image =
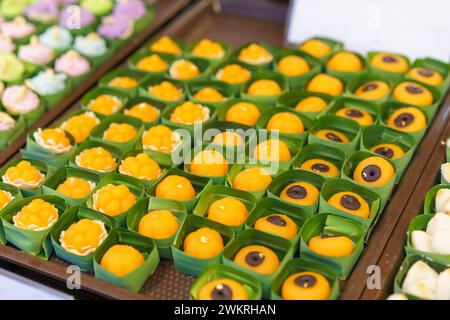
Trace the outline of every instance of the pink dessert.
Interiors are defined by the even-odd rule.
[[[41,44],[36,36],[33,36],[30,41],[29,45],[23,45],[19,47],[18,56],[20,59],[36,65],[40,65],[40,66],[49,64],[53,60],[54,56],[54,51],[53,49]]]
[[[10,53],[14,51],[16,47],[12,40],[10,36],[4,34],[0,34],[0,51],[3,52]]]
[[[86,73],[90,70],[90,64],[88,60],[82,56],[76,51],[70,50],[55,61],[55,71],[60,72],[72,77],[80,76]]]
[[[25,86],[18,85],[14,85],[5,89],[5,90],[2,96],[2,101],[3,105],[8,112],[13,115],[20,115],[25,114],[35,109],[40,105],[40,101],[37,95]]]
[[[13,21],[4,22],[4,23],[0,25],[0,29],[1,33],[2,33],[9,36],[13,39],[21,39],[26,37],[29,36],[35,32],[35,26],[32,24],[27,22],[24,18],[19,16],[20,17],[16,17]]]

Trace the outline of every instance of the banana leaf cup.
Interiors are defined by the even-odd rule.
[[[136,233],[139,233],[139,226],[141,219],[151,211],[160,210],[168,210],[173,214],[179,225],[179,229],[187,215],[186,209],[182,203],[173,200],[153,197],[140,199],[127,216],[127,225],[128,229]],[[156,245],[159,253],[159,256],[166,259],[172,259],[171,246],[176,236],[177,232],[168,237],[163,239],[152,238]]]
[[[307,51],[302,50],[302,46],[306,41],[315,39],[318,40],[322,41],[329,45],[330,49],[329,53],[322,57],[318,57],[315,59],[317,59],[323,64],[327,61],[330,56],[340,50],[344,47],[343,43],[337,40],[331,38],[325,37],[313,37],[311,38],[306,40],[302,43],[298,45],[299,50],[306,52]]]
[[[0,182],[0,189],[1,191],[9,193],[11,197],[11,198],[10,202],[6,204],[1,208],[0,209],[0,217],[2,216],[2,212],[6,209],[8,208],[8,206],[22,199],[23,197],[18,188],[11,185]],[[0,245],[5,245],[7,241],[6,240],[4,231],[1,219],[0,220]]]
[[[346,83],[355,77],[367,71],[367,63],[365,57],[359,53],[358,52],[350,51],[353,54],[359,59],[361,63],[362,69],[358,71],[350,72],[337,71],[329,68],[328,64],[329,60],[333,57],[334,54],[339,53],[337,52],[333,53],[327,60],[324,64],[324,67],[327,74],[334,76],[342,80]]]
[[[387,101],[391,92],[393,84],[391,80],[387,77],[383,75],[379,74],[373,74],[368,72],[364,72],[356,76],[348,81],[346,87],[344,95],[353,98],[369,101],[375,104],[381,104]],[[356,91],[361,87],[366,88],[364,86],[373,81],[380,81],[385,83],[389,86],[389,90],[386,95],[376,100],[371,100],[359,97],[356,95]]]
[[[213,184],[218,185],[222,185],[225,183],[226,175],[234,162],[232,158],[229,163],[225,153],[219,148],[215,148],[214,146],[210,147],[203,148],[202,146],[198,146],[193,148],[186,156],[183,162],[183,170],[195,176],[207,178],[212,180]],[[213,172],[211,172],[211,175],[204,175],[193,173],[191,170],[191,165],[194,158],[201,152],[219,153],[223,158],[227,167],[225,175],[217,175]],[[203,156],[204,154],[200,155],[201,161],[206,161],[201,165],[207,165],[209,164],[213,166],[223,164],[219,162],[215,162],[207,163],[211,160]]]
[[[267,300],[270,296],[271,287],[274,281],[287,262],[292,259],[294,252],[292,244],[289,240],[271,235],[257,230],[252,229],[250,230],[246,230],[241,233],[232,241],[227,245],[223,252],[223,264],[232,268],[250,275],[258,279],[262,287],[262,298]],[[268,275],[264,275],[256,272],[235,262],[234,261],[236,254],[243,248],[250,245],[260,245],[266,247],[271,250],[277,255],[279,262],[278,270],[273,273]]]
[[[131,56],[128,61],[129,63],[129,69],[143,73],[146,75],[146,80],[150,76],[168,76],[168,71],[172,62],[177,58],[172,55],[164,53],[153,52],[146,49],[138,51]],[[158,56],[167,63],[167,68],[163,71],[156,71],[152,72],[140,67],[139,63],[141,60],[154,54]]]
[[[273,107],[270,105],[250,100],[251,99],[239,98],[235,98],[233,99],[227,100],[224,104],[217,108],[218,117],[217,117],[219,121],[223,121],[232,122],[228,120],[227,119],[227,114],[230,109],[235,105],[239,103],[250,103],[255,105],[261,114],[263,114]],[[238,124],[242,125],[246,125],[243,123],[238,123]],[[253,126],[253,125],[247,124],[247,126]],[[256,125],[256,121],[255,123],[254,125]]]
[[[198,278],[193,284],[190,289],[189,294],[189,298],[192,300],[198,300],[200,299],[199,295],[200,291],[206,284],[215,280],[224,279],[230,279],[235,281],[241,284],[244,288],[248,296],[248,300],[261,300],[261,285],[257,279],[243,272],[226,265],[216,264],[208,267],[200,274]]]
[[[436,198],[437,192],[441,189],[450,189],[450,183],[446,183],[448,184],[439,184],[432,187],[426,194],[424,204],[423,212],[426,214],[434,214],[437,212],[436,205]]]
[[[258,70],[271,70],[273,61],[275,59],[275,55],[276,49],[273,47],[265,43],[261,42],[248,42],[237,49],[232,53],[230,57],[231,59],[235,59],[239,61],[248,68],[250,68]],[[245,61],[240,58],[241,51],[246,48],[253,44],[255,44],[263,48],[269,52],[273,58],[269,61],[268,61],[260,63],[250,63]]]
[[[371,61],[377,54],[384,53],[384,52],[375,51],[371,51],[367,53],[367,59],[368,71],[373,74],[380,75],[381,75],[389,79],[394,82],[397,81],[401,80],[404,76],[406,71],[404,72],[399,73],[391,72],[384,70],[378,68],[372,65]],[[406,61],[409,70],[410,61],[408,57],[404,55],[396,53],[393,53],[399,56]]]
[[[361,129],[379,123],[381,118],[380,113],[380,107],[372,102],[367,100],[357,98],[347,97],[338,97],[333,101],[328,109],[323,113],[330,115],[335,115],[340,109],[348,107],[362,110],[367,112],[372,118],[373,122],[365,126],[360,124]],[[358,115],[352,118],[348,114],[346,118],[353,120],[357,122],[358,118],[365,115]]]
[[[226,83],[221,81],[207,80],[201,81],[195,81],[188,83],[187,87],[188,89],[188,99],[194,103],[207,104],[213,106],[217,108],[224,104],[228,100],[234,98],[234,93],[232,87]],[[222,95],[224,99],[221,101],[206,101],[199,99],[195,97],[196,93],[203,88],[212,88],[218,91]]]
[[[315,92],[301,91],[293,91],[284,94],[279,97],[276,104],[278,106],[284,107],[288,108],[293,109],[302,114],[306,117],[314,121],[319,115],[329,108],[331,103],[335,98],[327,94]],[[309,111],[307,112],[296,109],[297,104],[303,100],[312,97],[314,97],[322,99],[326,105],[324,109],[315,111]]]
[[[287,78],[283,75],[279,73],[272,71],[260,71],[253,73],[252,78],[248,81],[241,87],[240,96],[244,99],[248,100],[252,102],[256,102],[269,105],[275,105],[280,96],[284,93],[289,92],[289,84]],[[252,95],[248,93],[249,87],[255,82],[260,80],[268,80],[275,81],[281,89],[280,93],[272,95]]]
[[[166,104],[159,101],[144,97],[135,97],[129,99],[123,110],[124,115],[132,116],[134,115],[129,114],[129,110],[133,107],[142,103],[148,104],[152,106],[158,110],[159,114],[156,119],[155,119],[151,121],[144,121],[144,119],[140,118],[140,119],[144,124],[144,128],[148,129],[150,127],[153,125],[158,124],[161,122],[161,116],[162,112],[166,106]]]
[[[6,240],[21,250],[27,253],[45,260],[48,260],[53,250],[53,248],[49,234],[54,225],[50,226],[45,229],[36,231],[26,229],[16,226],[13,221],[13,217],[24,207],[36,199],[41,199],[53,205],[57,209],[59,218],[67,210],[67,204],[63,199],[56,196],[44,195],[42,196],[33,196],[22,199],[12,204],[2,211],[1,218],[5,234]]]
[[[207,259],[202,259],[192,256],[191,254],[185,253],[183,248],[185,239],[189,234],[201,228],[206,227],[217,231],[222,237],[225,249],[229,243],[234,239],[234,232],[232,228],[197,215],[188,215],[181,226],[172,245],[172,254],[176,271],[195,276],[197,276],[206,268],[212,265],[219,264],[222,262],[223,251],[215,256]]]
[[[357,222],[337,215],[326,213],[320,213],[307,220],[302,229],[300,235],[300,255],[303,261],[309,261],[323,264],[333,268],[339,276],[339,278],[345,280],[352,270],[363,250],[364,246],[364,234],[363,227]],[[350,255],[338,257],[325,256],[311,250],[308,245],[309,241],[316,236],[344,236],[350,239],[354,244],[354,250]]]
[[[81,105],[82,109],[89,111],[93,111],[97,117],[102,118],[108,115],[98,113],[90,109],[90,103],[100,96],[105,95],[112,96],[116,98],[120,101],[120,105],[118,109],[113,113],[120,113],[123,108],[126,104],[129,98],[127,94],[119,90],[111,88],[104,88],[98,87],[91,90],[84,95],[81,100]]]
[[[430,69],[437,72],[441,75],[443,79],[442,83],[434,87],[440,91],[442,97],[444,97],[449,87],[450,83],[450,66],[446,63],[442,61],[428,57],[426,58],[422,58],[415,60],[411,66],[411,68],[423,68]],[[415,79],[408,74],[406,74],[405,79],[409,80],[413,80]],[[427,77],[428,73],[427,72],[421,75]]]
[[[16,121],[14,127],[10,129],[4,131],[0,131],[0,151],[4,150],[10,144],[18,138],[24,132],[26,128],[26,124],[25,117],[23,116],[15,116],[12,118]],[[1,109],[0,107],[0,112],[5,112]]]
[[[220,78],[221,76],[221,70],[230,65],[237,65],[243,68],[249,72],[249,79],[250,79],[253,73],[258,70],[255,66],[250,66],[234,58],[232,58],[225,61],[224,61],[217,65],[213,66],[210,76],[212,80],[220,81],[224,81]],[[246,81],[240,82],[238,82],[234,81],[237,83],[228,83],[232,89],[233,92],[236,97],[239,96],[241,87],[245,84]]]
[[[178,81],[182,83],[188,84],[194,81],[206,80],[209,78],[211,71],[211,66],[209,61],[205,59],[192,57],[193,58],[185,57],[175,59],[172,63],[169,69],[169,77]],[[194,77],[185,79],[181,78],[178,78],[172,74],[172,69],[176,63],[181,60],[186,60],[191,62],[195,65],[196,65],[199,70],[200,74]]]
[[[224,51],[224,53],[222,57],[218,58],[214,58],[202,57],[194,55],[192,52],[197,45],[198,45],[200,41],[196,41],[186,46],[186,56],[192,58],[190,57],[195,58],[195,57],[204,59],[208,61],[212,67],[216,66],[223,62],[227,60],[231,53],[231,49],[230,45],[224,42],[218,42]]]
[[[338,276],[334,269],[327,265],[310,261],[305,261],[299,258],[295,258],[287,263],[281,271],[278,276],[274,281],[272,285],[270,300],[283,300],[281,290],[283,285],[287,278],[297,273],[304,272],[314,272],[319,274],[325,277],[328,282],[330,286],[330,292],[328,300],[337,300],[340,295],[339,281]]]
[[[207,124],[212,122],[216,120],[217,116],[217,108],[212,105],[208,103],[201,103],[200,105],[208,109],[209,113],[209,117],[201,122],[193,124],[188,124],[176,122],[171,120],[172,114],[176,108],[180,106],[180,105],[167,106],[162,113],[162,124],[166,125],[170,125],[177,128],[185,129],[192,133],[195,133],[196,128],[200,128]]]
[[[153,240],[139,235],[133,232],[120,228],[113,228],[110,232],[108,237],[96,251],[94,255],[94,273],[96,278],[113,284],[122,287],[126,288],[133,292],[138,292],[145,282],[155,271],[160,261],[156,245]],[[144,258],[144,262],[138,267],[130,272],[120,276],[113,273],[102,266],[101,263],[102,258],[107,251],[113,246],[118,244],[131,246],[140,252]]]
[[[136,97],[138,93],[139,84],[143,79],[147,73],[140,71],[136,70],[132,70],[128,68],[124,67],[120,67],[110,72],[104,76],[99,80],[99,87],[112,88],[116,90],[122,91],[131,97]],[[114,79],[120,77],[126,77],[134,80],[137,82],[135,87],[129,88],[111,85],[111,83]]]
[[[154,76],[148,77],[141,82],[138,93],[138,96],[143,97],[147,97],[164,104],[167,106],[175,106],[179,105],[186,100],[187,96],[187,88],[185,84],[177,80],[171,79],[167,76],[163,75]],[[181,92],[180,97],[175,99],[171,100],[164,99],[155,95],[150,92],[150,88],[156,85],[162,84],[165,80],[175,86]]]

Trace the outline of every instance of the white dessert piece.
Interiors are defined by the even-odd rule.
[[[419,260],[410,267],[404,280],[402,286],[403,291],[415,285],[419,282],[423,280],[429,279],[437,281],[438,273],[422,260]]]
[[[432,237],[440,230],[450,230],[450,216],[446,214],[438,212],[435,215],[428,223],[426,230],[426,233]]]
[[[426,252],[430,252],[432,251],[431,247],[432,239],[427,233],[421,230],[414,230],[411,235],[411,240],[412,246],[416,249],[420,251]]]
[[[450,162],[441,165],[441,174],[445,181],[450,182]]]
[[[395,294],[391,294],[386,300],[408,300],[407,296],[403,294],[399,293],[393,293]]]
[[[448,214],[450,213],[450,189],[444,188],[443,189],[439,189],[436,194],[436,198],[435,202],[436,212],[442,212]]]
[[[440,273],[438,278],[436,294],[435,298],[438,300],[450,300],[450,268],[447,268],[447,269]]]
[[[437,231],[432,238],[431,243],[431,250],[429,251],[439,254],[446,255],[450,255],[450,230],[442,229],[438,231]]]

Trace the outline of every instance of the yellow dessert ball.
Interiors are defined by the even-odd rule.
[[[149,157],[146,153],[140,153],[135,156],[129,156],[123,159],[119,167],[119,172],[122,174],[134,177],[143,180],[149,181],[154,180],[160,177],[161,173],[161,168],[157,162]]]
[[[313,133],[315,136],[321,139],[339,143],[349,144],[349,138],[344,134],[336,130],[328,129],[322,129]]]
[[[416,68],[411,68],[408,72],[408,76],[416,80],[432,86],[437,86],[442,84],[444,80],[443,76],[437,71],[427,67],[414,67]]]
[[[402,73],[406,72],[409,66],[407,60],[401,56],[397,54],[389,53],[376,53],[372,58],[370,62],[371,65],[376,68],[387,72],[396,73]]]
[[[69,138],[66,134],[64,130],[60,128],[48,128],[43,130],[39,129],[34,133],[34,137],[37,144],[53,153],[59,154],[64,153],[70,150],[72,146]]]
[[[61,246],[66,250],[77,255],[85,256],[92,253],[100,246],[107,236],[107,232],[105,228],[104,223],[98,220],[82,219],[70,225],[66,230],[61,233],[60,238]]]
[[[114,170],[116,166],[116,161],[112,154],[102,147],[94,147],[92,148],[83,150],[76,158],[76,164],[81,167],[84,168],[99,172],[110,172]]]
[[[281,294],[283,299],[288,300],[325,300],[329,299],[331,291],[330,285],[328,281],[325,277],[318,273],[310,271],[301,272],[290,275],[283,283],[281,290]]]
[[[374,120],[371,114],[367,111],[361,108],[353,107],[346,107],[339,109],[335,114],[338,116],[346,118],[351,119],[359,123],[360,126],[367,126],[373,124]]]
[[[202,39],[195,45],[191,52],[191,55],[197,57],[208,59],[220,59],[224,57],[225,53],[225,51],[221,44],[218,42],[213,41],[209,39]]]
[[[338,96],[343,92],[344,88],[342,81],[335,77],[330,75],[321,73],[315,76],[308,82],[307,87],[307,91],[323,93],[328,94],[332,96]]]
[[[260,79],[262,80],[257,80],[250,84],[250,85],[247,90],[248,95],[253,96],[271,96],[279,94],[283,91],[279,84],[276,81],[267,79]]]
[[[327,102],[321,98],[315,96],[311,96],[305,98],[300,101],[299,101],[295,107],[296,110],[302,112],[318,112],[324,110],[327,106]]]
[[[241,146],[244,144],[244,140],[242,136],[239,134],[235,132],[226,130],[214,136],[212,143],[221,145],[232,146]]]
[[[89,135],[92,130],[100,121],[95,115],[94,113],[90,112],[86,112],[81,114],[72,116],[64,122],[62,123],[61,128],[65,130],[71,134],[74,138],[77,143],[80,143],[87,139]]]
[[[213,229],[207,227],[203,227],[199,229],[188,234],[184,240],[183,245],[183,251],[188,254],[198,259],[209,259],[214,257],[220,254],[224,247],[224,243],[222,237],[219,232]]]
[[[240,249],[237,253],[234,259],[235,263],[262,275],[268,275],[272,274],[278,270],[279,264],[279,259],[275,252],[271,249],[265,246],[259,245],[250,245]]]
[[[261,114],[260,110],[258,108],[255,104],[247,102],[239,102],[235,104],[227,111],[225,119],[226,121],[233,122],[249,126],[252,126],[256,124]]]
[[[266,129],[271,130],[276,130],[282,133],[291,134],[295,134],[304,132],[304,126],[302,121],[299,116],[295,115],[294,113],[288,112],[279,112],[272,116],[267,124]]]
[[[103,94],[96,97],[96,98],[89,102],[87,106],[89,109],[102,115],[110,115],[116,112],[122,107],[122,103],[121,100],[114,96],[105,94]]]
[[[210,87],[206,87],[201,89],[194,94],[194,98],[201,101],[208,102],[220,102],[225,100],[225,98],[222,94],[221,92],[214,88]]]
[[[427,122],[425,114],[417,108],[413,107],[401,107],[392,113],[387,120],[387,125],[392,128],[404,132],[417,132],[422,130],[426,128]]]
[[[137,130],[131,125],[126,123],[111,123],[108,128],[104,133],[102,138],[108,141],[123,143],[131,140],[137,136],[138,134]]]
[[[311,39],[307,41],[306,41],[299,46],[300,50],[301,50],[317,58],[321,58],[327,56],[331,51],[331,47],[327,42],[317,39]]]
[[[243,67],[238,64],[229,64],[220,69],[216,74],[216,78],[221,81],[225,82],[229,84],[239,84],[243,83],[247,81],[251,78],[251,72],[247,69]]]
[[[362,85],[357,88],[354,94],[358,97],[363,99],[372,100],[378,100],[384,98],[389,92],[390,88],[388,84],[386,82],[382,81],[371,81]]]
[[[287,161],[291,159],[291,153],[288,146],[284,141],[272,139],[269,139],[258,144],[254,150],[253,154],[253,158],[258,160],[265,161]]]
[[[304,162],[300,165],[300,169],[327,176],[328,177],[337,177],[339,174],[339,170],[337,166],[329,161],[328,161],[321,159],[309,159]]]
[[[88,196],[95,186],[93,182],[80,178],[74,177],[68,177],[63,183],[59,184],[56,190],[59,193],[67,197],[77,199],[82,199]]]
[[[326,65],[329,70],[340,72],[360,72],[363,68],[363,64],[359,57],[355,54],[351,52],[345,51],[339,51],[331,56]]]
[[[187,101],[182,104],[176,107],[171,114],[170,121],[177,123],[188,125],[198,124],[203,122],[209,118],[210,112],[208,108],[196,103],[189,101]]]
[[[399,146],[395,144],[391,143],[383,143],[374,146],[369,150],[377,154],[385,157],[391,159],[396,159],[402,157],[405,153],[405,151]]]
[[[166,36],[162,36],[157,40],[152,43],[149,47],[150,52],[151,51],[170,54],[179,56],[182,52],[182,51],[181,47],[173,40],[170,37]]]
[[[347,191],[342,191],[344,192],[339,192],[333,195],[329,198],[327,202],[337,209],[344,211],[350,214],[364,218],[368,218],[370,213],[369,205],[365,199],[358,194],[353,192]]]
[[[149,94],[157,98],[168,101],[175,101],[180,100],[183,96],[183,90],[172,83],[168,81],[162,81],[162,82],[149,87],[148,90]]]
[[[146,102],[141,102],[124,111],[124,114],[127,115],[137,118],[147,123],[151,122],[155,122],[159,118],[160,114],[160,110],[157,108]]]
[[[100,263],[102,267],[103,267],[115,275],[121,277],[133,271],[142,265],[145,261],[144,256],[138,250],[133,247],[128,245],[117,244],[110,247],[105,253],[101,259]]]
[[[171,175],[164,178],[157,184],[155,192],[156,197],[167,198],[175,200],[186,201],[194,199],[196,195],[196,192],[190,181],[186,178],[181,176]]]
[[[258,230],[279,236],[288,239],[292,239],[296,237],[298,232],[298,227],[292,219],[286,215],[282,214],[271,214],[264,217],[259,218],[255,223],[254,227]]]
[[[10,192],[9,192],[5,190],[0,190],[0,209],[2,209],[4,208],[12,201],[13,197]]]
[[[96,192],[93,196],[93,209],[101,212],[107,215],[112,216],[117,216],[125,212],[129,209],[136,203],[137,199],[136,197],[130,190],[126,185],[117,185],[109,184],[96,191]]]
[[[137,87],[139,83],[138,82],[137,80],[130,77],[124,76],[120,76],[122,77],[116,77],[109,82],[107,86],[125,89],[133,89]]]
[[[151,55],[141,58],[138,62],[136,66],[138,69],[147,72],[162,72],[166,71],[169,67],[168,63],[159,55],[157,54],[151,54]]]
[[[245,169],[237,174],[234,178],[233,183],[233,188],[242,190],[247,191],[257,191],[266,189],[272,180],[272,178],[267,172],[267,171],[262,168],[258,167],[251,167]]]
[[[249,298],[248,294],[246,290],[243,285],[236,281],[231,279],[223,278],[210,281],[202,286],[198,294],[197,300],[248,300]]]
[[[142,217],[139,224],[138,232],[143,235],[147,237],[160,240],[162,239],[166,239],[174,235],[178,231],[179,224],[173,213],[168,210],[154,210],[156,211],[151,211]]]
[[[207,214],[208,219],[230,226],[238,226],[243,224],[247,218],[249,214],[248,210],[242,201],[232,197],[225,197],[215,201],[210,205]]]
[[[252,43],[246,47],[241,50],[238,56],[238,59],[243,62],[256,65],[266,63],[272,61],[273,57],[271,53],[265,48],[255,43]]]
[[[313,236],[309,241],[308,244],[309,249],[318,254],[323,256],[334,257],[343,257],[351,255],[354,251],[355,245],[351,239],[347,237],[343,236],[325,235]]]
[[[172,63],[172,64],[169,70],[169,73],[172,78],[181,80],[190,79],[194,78],[200,75],[201,71],[199,67],[193,62],[189,60],[187,60],[181,59],[183,60],[178,60]]]
[[[399,84],[394,88],[393,93],[394,98],[399,101],[404,103],[417,105],[420,106],[428,106],[432,104],[434,99],[432,93],[426,88],[418,83],[405,81]]]
[[[152,127],[145,131],[142,138],[143,148],[146,150],[151,150],[165,153],[169,153],[175,150],[180,143],[180,137],[178,134],[168,127],[163,125],[158,125]]]
[[[277,67],[280,72],[289,77],[294,77],[302,75],[310,71],[310,67],[306,60],[303,58],[299,56],[293,55],[288,55],[279,60]]]
[[[395,170],[392,164],[391,164],[384,158],[377,156],[372,156],[367,158],[366,158],[359,162],[356,167],[353,174],[353,180],[364,185],[374,187],[378,187],[386,185],[393,178],[395,174]]]
[[[318,188],[311,184],[303,181],[295,182],[289,184],[281,191],[280,196],[281,199],[297,204],[297,205],[310,206],[318,202],[319,196],[319,192]]]
[[[27,189],[35,189],[39,187],[43,182],[44,176],[41,172],[28,161],[22,159],[17,165],[9,167],[2,178],[5,183],[11,184],[17,187]]]
[[[211,150],[207,149],[200,152],[195,155],[189,167],[190,172],[194,173],[199,175],[213,177],[211,176],[218,177],[225,176],[228,172],[229,168],[226,160],[222,153],[215,150]]]
[[[44,230],[48,228],[54,224],[57,220],[59,216],[58,211],[52,204],[41,199],[35,199],[23,207],[21,209],[16,215],[12,218],[14,225],[20,228],[33,231],[37,231]]]

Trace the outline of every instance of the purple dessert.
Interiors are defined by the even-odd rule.
[[[112,14],[115,17],[126,17],[133,20],[137,20],[145,15],[147,10],[145,4],[142,0],[118,0]]]
[[[28,6],[25,10],[25,14],[29,19],[41,22],[42,23],[50,23],[56,20],[58,15],[58,5],[56,0],[40,0],[35,3]]]
[[[103,37],[111,40],[118,39],[124,39],[131,35],[133,29],[133,25],[132,21],[128,18],[120,16],[117,17],[109,16],[103,19],[101,24],[98,29],[98,34]]]
[[[70,30],[79,29],[90,25],[95,22],[95,17],[90,11],[85,9],[78,6],[73,5],[64,8],[60,14],[59,22],[60,26],[61,26]]]

